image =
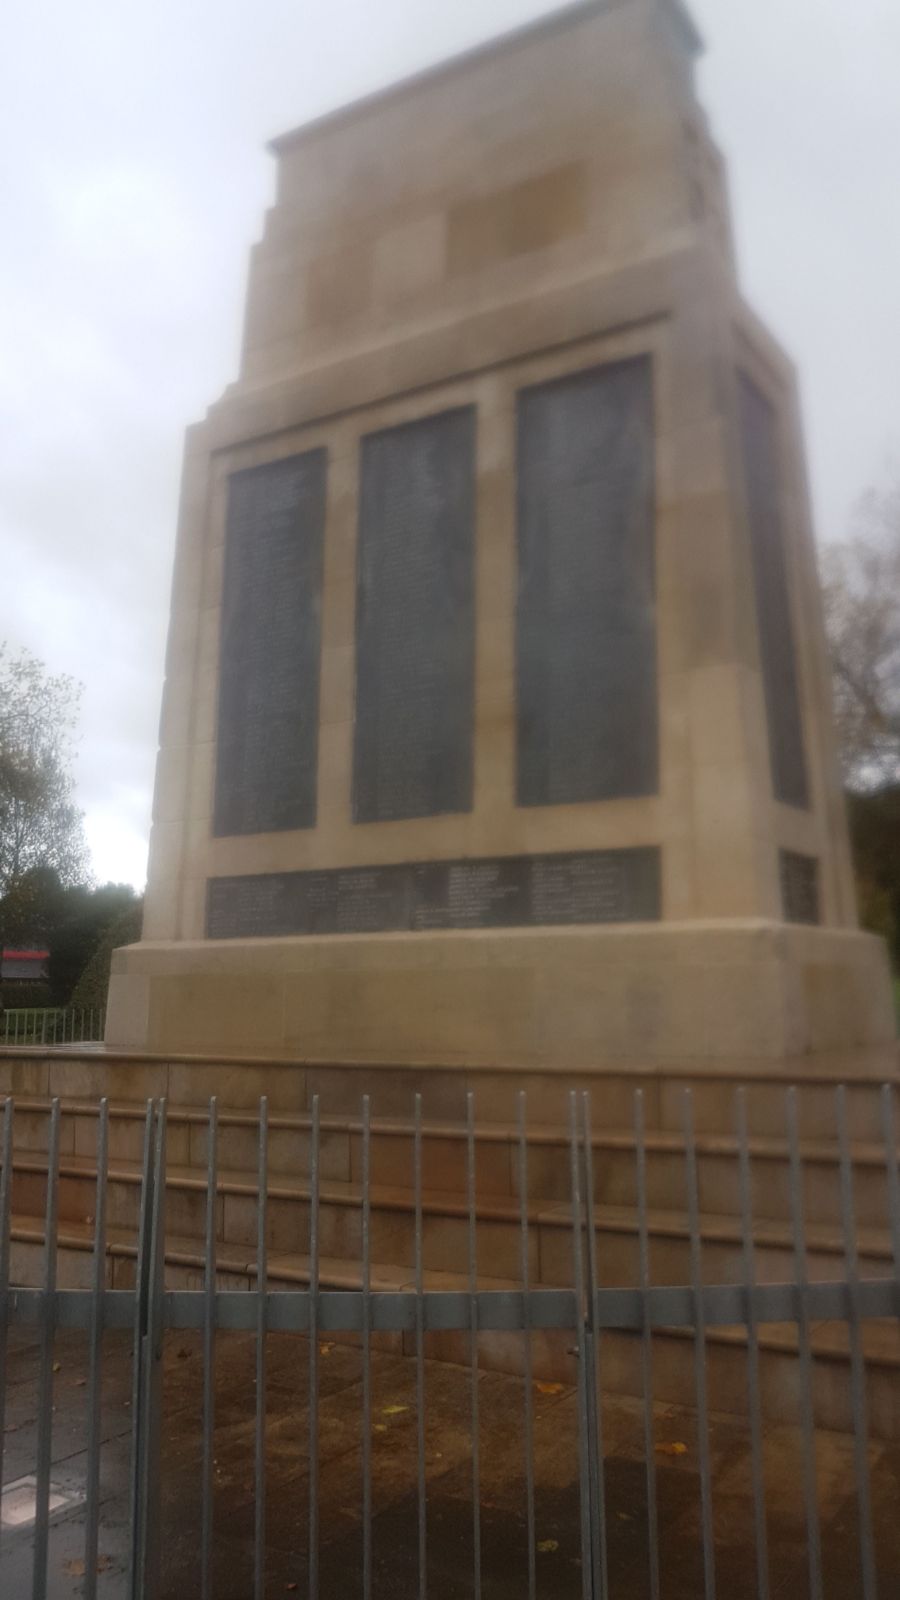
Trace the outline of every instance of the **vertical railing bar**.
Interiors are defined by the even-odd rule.
[[[308,1577],[309,1600],[319,1600],[319,1517],[318,1513],[319,1449],[318,1344],[319,1328],[319,1198],[320,1176],[320,1097],[315,1093],[312,1102],[310,1173],[309,1252],[310,1298],[309,1353],[309,1396],[308,1411],[309,1433],[309,1526]]]
[[[201,1531],[201,1600],[212,1600],[212,1548],[214,1509],[215,1383],[217,1256],[218,1154],[218,1100],[214,1095],[209,1101],[207,1140],[207,1187],[205,1229],[203,1353],[203,1441]]]
[[[745,1298],[745,1320],[747,1331],[747,1372],[756,1558],[757,1572],[757,1593],[760,1600],[769,1600],[768,1544],[762,1438],[762,1414],[760,1376],[758,1324],[753,1293],[756,1285],[751,1171],[749,1151],[746,1088],[740,1087],[736,1093],[736,1116],[739,1150],[739,1194]]]
[[[700,1467],[701,1509],[703,1539],[704,1589],[706,1600],[714,1600],[716,1587],[714,1529],[710,1457],[706,1359],[706,1332],[703,1290],[699,1194],[692,1090],[684,1089],[683,1106],[692,1290],[693,1294],[694,1328],[695,1384],[697,1407],[697,1426]]]
[[[595,1591],[591,1566],[591,1517],[587,1419],[587,1387],[588,1379],[584,1306],[584,1277],[580,1159],[576,1091],[569,1093],[570,1176],[572,1221],[573,1289],[575,1298],[577,1379],[580,1518],[581,1522],[581,1576],[582,1600],[593,1600]]]
[[[641,1381],[643,1400],[643,1425],[647,1504],[647,1547],[651,1600],[659,1600],[660,1588],[658,1513],[653,1408],[653,1338],[648,1299],[651,1278],[650,1269],[647,1190],[644,1091],[638,1088],[634,1095],[635,1148],[639,1251],[639,1283],[641,1294]]]
[[[418,1600],[427,1600],[427,1507],[425,1405],[424,1323],[423,1183],[422,1158],[422,1095],[417,1092],[414,1104],[414,1238],[416,1313],[415,1340],[417,1421],[417,1501],[418,1523]]]
[[[88,1396],[88,1454],[86,1482],[85,1563],[84,1600],[96,1600],[99,1538],[99,1484],[101,1420],[103,1314],[103,1296],[106,1284],[106,1225],[109,1125],[109,1102],[105,1096],[100,1102],[97,1153],[96,1189]]]
[[[822,1600],[822,1575],[821,1538],[818,1504],[811,1350],[808,1299],[808,1281],[804,1207],[804,1189],[799,1147],[798,1121],[796,1088],[792,1087],[787,1091],[786,1104],[789,1152],[790,1192],[800,1375],[801,1424],[803,1436],[803,1465],[804,1493],[807,1527],[808,1571],[811,1600]]]
[[[886,1178],[889,1222],[891,1234],[894,1271],[897,1287],[897,1315],[900,1320],[900,1172],[898,1168],[897,1137],[894,1104],[894,1087],[886,1083],[881,1090],[881,1114],[886,1163]]]
[[[9,1313],[9,1294],[13,1140],[14,1122],[14,1101],[9,1095],[4,1102],[3,1134],[0,1177],[0,1487],[3,1482],[7,1356]],[[0,1522],[0,1542],[2,1542],[2,1522]]]
[[[135,1277],[134,1318],[133,1325],[131,1493],[131,1555],[129,1600],[137,1600],[141,1592],[140,1566],[144,1516],[141,1496],[143,1445],[143,1372],[149,1286],[149,1250],[152,1209],[152,1195],[155,1176],[153,1139],[155,1116],[155,1103],[152,1099],[147,1102],[144,1135],[139,1219]]]
[[[259,1123],[256,1280],[257,1298],[256,1361],[254,1585],[255,1600],[264,1600],[266,1584],[266,1511],[267,1369],[268,1289],[267,1219],[268,1215],[268,1099],[264,1095],[259,1102]]]
[[[167,1102],[162,1098],[157,1107],[154,1170],[148,1227],[146,1311],[145,1329],[142,1340],[142,1362],[140,1384],[140,1445],[137,1493],[139,1521],[136,1600],[156,1600],[159,1586],[161,1547],[161,1495],[160,1454],[164,1325],[163,1308],[165,1262],[167,1132]]]
[[[372,1466],[371,1457],[372,1435],[371,1361],[371,1144],[370,1097],[364,1094],[362,1102],[362,1229],[363,1381],[362,1385],[363,1415],[362,1467],[363,1471],[363,1600],[370,1600],[372,1584]]]
[[[477,1224],[476,1199],[474,1094],[469,1090],[466,1095],[466,1178],[468,1229],[468,1270],[470,1350],[472,1510],[473,1520],[473,1600],[480,1600],[482,1591],[481,1550],[479,1350],[477,1291]]]
[[[524,1437],[525,1461],[528,1600],[536,1600],[536,1538],[533,1404],[533,1360],[530,1291],[530,1259],[526,1109],[526,1092],[520,1090],[517,1097],[518,1113],[518,1182],[520,1202],[520,1272],[523,1300]]]
[[[859,1525],[860,1551],[864,1600],[877,1600],[877,1586],[868,1453],[868,1416],[865,1365],[863,1356],[858,1252],[857,1248],[853,1174],[847,1123],[847,1099],[845,1085],[836,1089],[835,1101],[840,1167],[842,1228],[844,1240],[848,1323],[851,1370],[851,1390],[854,1426],[854,1453]]]
[[[53,1404],[53,1365],[56,1312],[58,1191],[60,1131],[60,1100],[54,1097],[51,1112],[46,1196],[44,1277],[41,1310],[39,1400],[36,1475],[36,1509],[33,1548],[32,1600],[46,1600],[48,1576],[49,1511]]]
[[[592,1118],[590,1094],[585,1091],[581,1095],[585,1190],[585,1220],[587,1240],[588,1304],[587,1347],[591,1380],[588,1386],[589,1459],[591,1470],[592,1494],[596,1513],[592,1518],[592,1567],[599,1600],[605,1600],[608,1593],[608,1576],[604,1446],[602,1416],[602,1393],[600,1359],[601,1338],[596,1319],[596,1296],[599,1285],[594,1212],[594,1183],[592,1137]]]

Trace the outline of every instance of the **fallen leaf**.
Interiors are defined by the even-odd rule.
[[[393,1405],[382,1408],[382,1415],[387,1416],[394,1416],[399,1415],[408,1411],[409,1407],[405,1405]]]
[[[57,1373],[61,1372],[62,1368],[61,1363],[55,1361],[52,1368],[53,1373]]]
[[[557,1540],[550,1539],[538,1542],[537,1547],[538,1552],[543,1553],[553,1553],[559,1550],[559,1544]]]
[[[633,1518],[628,1514],[620,1511],[617,1515],[620,1521],[626,1522],[630,1522]]]
[[[330,1354],[334,1347],[333,1343],[328,1342],[320,1344],[319,1349],[320,1355],[327,1356]]]
[[[86,1566],[84,1558],[71,1558],[63,1561],[63,1569],[67,1576],[77,1578],[86,1576]],[[112,1558],[106,1555],[99,1555],[97,1559],[96,1570],[98,1574],[111,1570],[114,1564]]]
[[[74,1381],[73,1386],[81,1388],[86,1386],[87,1382],[87,1378],[79,1378]]]
[[[388,1431],[387,1424],[381,1423],[376,1423],[374,1426],[373,1431],[377,1433],[385,1433]]]
[[[297,1582],[290,1582],[285,1585],[286,1592],[296,1592],[299,1586]]]
[[[543,1395],[559,1395],[563,1393],[564,1386],[560,1383],[553,1383],[537,1382],[535,1386],[538,1392]]]
[[[673,1442],[669,1443],[658,1443],[655,1447],[656,1452],[660,1454],[675,1457],[683,1456],[687,1454],[687,1445],[681,1442]]]

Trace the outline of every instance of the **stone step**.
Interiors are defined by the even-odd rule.
[[[869,1427],[872,1438],[896,1441],[900,1436],[900,1327],[896,1320],[866,1322],[863,1331]],[[813,1407],[817,1425],[841,1432],[851,1432],[854,1421],[850,1398],[848,1329],[844,1323],[815,1323],[811,1329]],[[786,1422],[799,1421],[800,1387],[796,1329],[780,1324],[759,1329],[760,1377],[763,1413]],[[706,1366],[709,1405],[713,1412],[745,1417],[747,1400],[747,1339],[742,1328],[713,1328],[706,1334]],[[653,1395],[655,1402],[692,1406],[695,1402],[694,1341],[689,1329],[658,1329],[653,1336]],[[606,1331],[601,1338],[599,1356],[601,1382],[610,1392],[643,1398],[640,1340],[633,1334]],[[60,1288],[88,1288],[92,1280],[92,1229],[88,1223],[62,1222],[58,1234],[58,1280]],[[577,1374],[570,1332],[538,1332],[531,1334],[532,1371],[536,1381],[573,1383]],[[13,1217],[11,1263],[14,1281],[39,1283],[44,1255],[44,1228],[38,1219],[19,1215]],[[166,1251],[167,1288],[198,1290],[203,1285],[203,1253],[196,1239],[170,1235]],[[524,1334],[480,1333],[477,1350],[481,1369],[524,1374]],[[136,1247],[132,1229],[109,1229],[106,1286],[129,1289],[134,1286]],[[218,1280],[219,1288],[248,1289],[256,1286],[255,1266],[249,1252],[220,1245]],[[275,1290],[307,1286],[310,1274],[309,1258],[300,1254],[271,1257],[267,1282]],[[431,1333],[425,1336],[427,1357],[469,1365],[470,1349],[468,1334]],[[356,1289],[362,1284],[359,1264],[324,1256],[319,1263],[322,1289]],[[407,1265],[372,1263],[371,1282],[374,1291],[411,1290],[414,1286]],[[425,1289],[466,1288],[466,1276],[432,1271],[425,1274]],[[413,1336],[400,1334],[373,1334],[375,1344],[414,1354]],[[513,1288],[515,1280],[480,1277],[483,1289]],[[356,1335],[329,1335],[324,1348],[332,1340],[355,1341]]]
[[[572,1282],[573,1238],[569,1203],[531,1198],[527,1203],[531,1271],[534,1281],[561,1287]],[[468,1213],[461,1191],[435,1189],[430,1183],[423,1196],[423,1258],[427,1269],[465,1271],[468,1259]],[[519,1273],[521,1209],[514,1196],[476,1194],[479,1272],[512,1279]],[[370,1193],[372,1255],[412,1267],[415,1259],[414,1196],[408,1187],[373,1183]],[[606,1285],[634,1285],[639,1281],[638,1224],[634,1206],[600,1203],[594,1210],[600,1277]],[[358,1182],[327,1178],[320,1184],[320,1249],[329,1256],[351,1262],[361,1256],[362,1190]],[[648,1211],[651,1281],[662,1284],[684,1283],[690,1280],[690,1233],[684,1208],[653,1208]],[[257,1187],[254,1173],[221,1169],[217,1189],[217,1237],[226,1245],[253,1251],[257,1237]],[[310,1186],[306,1179],[271,1175],[268,1194],[268,1241],[273,1254],[290,1253],[309,1237]],[[170,1164],[167,1171],[167,1229],[175,1235],[201,1241],[206,1224],[206,1177],[202,1169]],[[701,1217],[704,1277],[710,1282],[738,1282],[742,1273],[742,1239],[737,1217],[704,1210]],[[96,1197],[96,1168],[92,1157],[67,1155],[60,1158],[59,1216],[62,1223],[84,1223],[94,1215]],[[785,1221],[756,1219],[753,1232],[758,1280],[783,1283],[795,1276],[791,1230]],[[137,1233],[142,1173],[140,1163],[117,1158],[109,1163],[108,1223]],[[834,1280],[844,1275],[844,1241],[841,1228],[819,1221],[810,1210],[806,1229],[808,1272],[813,1279]],[[14,1158],[13,1210],[39,1219],[45,1211],[47,1160],[42,1154],[17,1151]],[[887,1227],[857,1227],[861,1273],[882,1278],[892,1272],[891,1234]]]
[[[310,1112],[313,1096],[318,1094],[322,1116],[359,1117],[363,1094],[369,1094],[373,1117],[409,1119],[415,1094],[422,1094],[424,1115],[432,1121],[464,1122],[467,1092],[474,1093],[478,1124],[516,1124],[520,1089],[527,1093],[529,1123],[538,1126],[566,1126],[570,1089],[590,1092],[595,1125],[618,1128],[632,1127],[635,1089],[643,1091],[647,1128],[678,1133],[682,1130],[684,1089],[691,1087],[697,1132],[729,1134],[734,1128],[736,1089],[746,1084],[749,1127],[756,1135],[781,1136],[785,1125],[785,1090],[791,1080],[797,1084],[801,1133],[811,1139],[832,1137],[835,1125],[835,1088],[846,1080],[847,1127],[852,1138],[876,1142],[882,1138],[881,1091],[886,1078],[897,1088],[897,1053],[893,1050],[873,1059],[872,1071],[861,1072],[859,1060],[835,1058],[827,1070],[802,1061],[762,1070],[758,1062],[711,1069],[684,1062],[654,1068],[602,1066],[580,1073],[522,1070],[393,1067],[355,1064],[321,1066],[257,1060],[218,1062],[209,1058],[168,1059],[140,1054],[111,1054],[96,1046],[66,1051],[0,1049],[0,1092],[33,1099],[52,1095],[94,1103],[102,1096],[140,1106],[150,1097],[166,1098],[170,1108],[199,1110],[216,1094],[221,1108],[252,1113],[266,1094],[271,1114],[299,1115]]]
[[[635,1206],[637,1202],[636,1146],[633,1130],[595,1125],[592,1134],[594,1197],[600,1203]],[[733,1135],[700,1133],[696,1141],[700,1206],[708,1212],[738,1215],[740,1207],[739,1146]],[[759,1219],[786,1220],[791,1216],[789,1152],[785,1138],[754,1134],[750,1140],[753,1212]],[[475,1126],[476,1189],[479,1196],[519,1197],[519,1138],[517,1125],[498,1123]],[[567,1201],[571,1191],[570,1138],[564,1127],[528,1127],[527,1192],[530,1199]],[[842,1219],[837,1137],[801,1140],[806,1211],[812,1220],[837,1226]],[[650,1129],[645,1138],[648,1205],[655,1208],[682,1209],[686,1206],[685,1144],[682,1134]],[[431,1189],[462,1194],[466,1191],[467,1131],[463,1123],[423,1121],[424,1168]],[[413,1188],[413,1128],[409,1119],[376,1118],[372,1121],[370,1167],[373,1184]],[[882,1225],[889,1207],[884,1143],[856,1140],[851,1144],[855,1214],[860,1225]],[[320,1172],[325,1179],[359,1183],[362,1174],[363,1142],[360,1118],[326,1115],[320,1119]],[[311,1116],[273,1114],[270,1119],[269,1173],[295,1180],[309,1176]],[[254,1173],[258,1163],[258,1118],[251,1112],[219,1111],[219,1166],[235,1172]],[[169,1160],[206,1174],[208,1109],[172,1107],[168,1115]],[[60,1146],[64,1156],[94,1157],[97,1144],[98,1108],[94,1102],[63,1101]],[[145,1109],[131,1103],[110,1106],[110,1158],[138,1162],[143,1148]],[[16,1099],[15,1144],[18,1152],[47,1152],[50,1101]]]

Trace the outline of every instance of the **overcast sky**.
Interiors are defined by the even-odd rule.
[[[77,774],[97,876],[143,885],[183,431],[236,375],[247,254],[272,195],[273,165],[263,146],[269,136],[556,7],[534,0],[327,0],[32,0],[5,12],[0,96],[0,637],[27,647],[86,686]],[[700,77],[702,96],[730,162],[743,286],[800,364],[818,529],[824,539],[842,536],[857,498],[900,453],[900,4],[885,0],[693,0],[708,46]]]

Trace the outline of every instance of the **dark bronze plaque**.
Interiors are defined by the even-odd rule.
[[[326,451],[320,450],[234,474],[229,482],[222,622],[214,833],[219,837],[313,827],[316,820],[321,593],[326,479]]]
[[[776,417],[766,397],[744,373],[738,373],[740,409],[750,539],[774,795],[777,800],[799,807],[808,807],[809,797],[798,673],[780,497],[781,488]]]
[[[658,790],[657,670],[656,657],[654,435],[651,361],[642,358],[585,372],[521,392],[518,419],[517,795],[519,805],[538,806],[655,794]]]
[[[358,572],[356,713],[354,743],[353,815],[358,822],[395,820],[471,810],[472,798],[473,676],[474,642],[473,561],[475,414],[469,407],[368,436],[362,443]]]
[[[818,925],[821,920],[817,860],[794,852],[780,851],[780,866],[784,918],[790,922]]]
[[[639,849],[391,865],[376,867],[212,879],[208,886],[207,930],[211,939],[400,931],[612,923],[660,919],[660,857],[656,848]]]

